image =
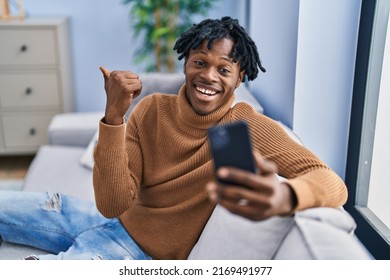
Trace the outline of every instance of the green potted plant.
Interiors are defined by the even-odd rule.
[[[136,62],[147,62],[147,67],[146,71],[167,72],[176,72],[176,67],[177,57],[173,50],[174,44],[179,35],[193,24],[192,20],[192,16],[198,14],[205,14],[212,5],[215,0],[123,0],[123,4],[129,4],[130,8],[129,14],[131,26],[134,28],[135,36],[139,38],[143,38],[143,44],[136,54]]]

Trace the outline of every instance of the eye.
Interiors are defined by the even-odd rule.
[[[222,74],[226,74],[230,73],[230,70],[227,68],[220,68],[219,70]]]
[[[194,63],[198,66],[203,66],[206,64],[202,61],[194,61]]]

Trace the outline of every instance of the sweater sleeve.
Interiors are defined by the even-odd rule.
[[[137,190],[139,183],[137,177],[128,169],[128,155],[126,149],[125,139],[126,131],[126,125],[112,126],[106,124],[100,120],[98,142],[95,147],[94,154],[93,183],[95,194],[95,199],[98,210],[106,217],[110,218],[119,216],[126,210],[132,206],[137,195]]]
[[[140,135],[150,135],[156,125],[154,121],[147,118],[148,115],[156,115],[150,112],[157,110],[153,94],[142,98],[134,108],[126,124],[124,123],[118,126],[110,126],[100,120],[98,142],[94,150],[94,157],[93,182],[95,194],[95,199],[98,210],[106,217],[110,218],[119,216],[139,202],[138,199],[140,190],[143,183],[144,169],[144,149],[149,149],[145,143],[141,141]]]
[[[298,203],[296,211],[312,207],[340,207],[346,202],[347,196],[347,190],[345,185],[341,178],[334,172],[328,168],[327,167],[314,169],[304,174],[288,180],[288,182],[296,194]]]
[[[280,175],[288,179],[287,182],[292,188],[296,194],[297,202],[296,210],[300,210],[315,207],[340,207],[346,202],[347,196],[347,189],[344,183],[340,177],[311,151],[304,146],[299,144],[290,138],[284,130],[272,120],[273,129],[269,129],[270,133],[269,137],[272,141],[267,140],[267,144],[262,149],[266,157],[277,164]]]

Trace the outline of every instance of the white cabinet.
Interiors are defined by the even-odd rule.
[[[0,154],[30,154],[36,152],[40,145],[48,143],[47,129],[52,117],[58,113],[74,111],[74,98],[72,77],[68,18],[29,18],[22,21],[14,21],[0,22]]]

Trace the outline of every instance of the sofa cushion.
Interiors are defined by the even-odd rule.
[[[267,259],[325,259],[329,260],[344,259],[371,259],[371,256],[353,233],[355,223],[348,213],[342,209],[332,208],[313,208],[298,212],[293,217],[275,217],[259,222],[253,222],[229,212],[221,206],[217,205],[203,231],[201,236],[191,252],[189,259]]]
[[[30,166],[25,178],[23,190],[30,191],[39,191],[60,192],[64,194],[70,195],[86,199],[93,199],[92,174],[90,170],[81,167],[79,161],[85,150],[84,148],[77,147],[44,145],[40,147]]]
[[[0,260],[20,260],[26,257],[26,256],[33,255],[48,254],[48,252],[44,251],[34,248],[28,246],[15,244],[7,242],[2,242],[0,245],[1,245],[0,254]]]
[[[233,104],[233,105],[240,102],[245,102],[250,105],[258,112],[262,114],[264,113],[264,109],[263,107],[255,97],[254,97],[246,86],[245,84],[241,84],[235,91],[235,100]]]
[[[50,145],[59,145],[72,146],[87,147],[91,139],[95,133],[98,127],[99,120],[103,117],[104,113],[102,112],[92,112],[88,113],[84,112],[79,112],[75,113],[69,113],[59,114],[53,117],[48,128],[49,142]]]
[[[254,222],[231,213],[221,206],[217,205],[213,212],[200,237],[190,254],[189,259],[207,259],[211,260],[236,259],[256,259],[260,260],[265,259],[271,259],[277,251],[279,245],[293,226],[293,221],[288,218],[277,217],[260,222]]]
[[[280,260],[303,259],[330,260],[369,260],[373,258],[354,233],[356,225],[352,217],[342,208],[312,208],[297,213],[294,217],[294,226],[283,242],[274,258]]]

